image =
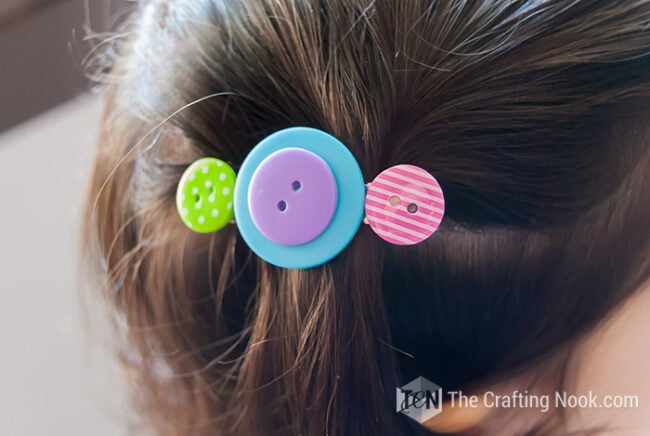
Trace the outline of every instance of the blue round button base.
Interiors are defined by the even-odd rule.
[[[329,261],[346,248],[360,227],[364,212],[365,187],[362,174],[356,159],[345,145],[336,138],[321,130],[304,127],[295,127],[279,131],[267,137],[252,149],[242,164],[237,176],[234,197],[235,217],[240,234],[253,252],[266,261],[277,266],[287,268],[304,269],[319,266]],[[252,218],[248,205],[248,195],[252,178],[260,164],[270,155],[285,148],[302,148],[318,155],[328,164],[335,178],[338,189],[338,199],[336,209],[329,225],[318,237],[304,244],[289,246],[276,243],[265,237],[257,228]]]

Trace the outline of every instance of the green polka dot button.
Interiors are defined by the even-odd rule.
[[[206,157],[196,161],[189,166],[182,176],[177,189],[176,202],[179,215],[183,223],[192,230],[199,233],[210,233],[221,229],[233,219],[233,194],[236,177],[234,170],[226,163],[216,158]]]

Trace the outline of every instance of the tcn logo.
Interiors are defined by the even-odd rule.
[[[420,423],[423,423],[438,414],[442,411],[442,388],[434,383],[423,377],[419,377],[399,388],[396,389],[396,412],[402,413]]]

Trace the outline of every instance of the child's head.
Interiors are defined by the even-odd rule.
[[[116,49],[116,60],[106,79],[106,109],[101,142],[88,202],[88,258],[103,263],[106,292],[126,321],[131,348],[126,357],[148,424],[164,434],[413,434],[424,429],[394,410],[395,388],[422,374],[449,390],[488,379],[500,379],[573,342],[648,278],[650,271],[648,104],[650,97],[650,1],[636,1],[272,0],[154,0],[142,2]],[[422,244],[403,248],[385,243],[364,225],[344,252],[323,266],[305,270],[282,269],[266,263],[251,253],[233,225],[210,235],[195,234],[183,225],[176,212],[175,193],[181,174],[192,161],[203,156],[219,157],[237,169],[254,144],[271,133],[291,126],[310,126],[326,131],[343,141],[358,160],[366,182],[391,165],[410,163],[435,174],[446,195],[446,215],[439,231]]]

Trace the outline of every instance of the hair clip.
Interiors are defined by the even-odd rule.
[[[398,165],[384,170],[366,187],[359,164],[347,147],[332,135],[313,128],[295,127],[273,133],[254,147],[244,160],[237,175],[227,163],[215,158],[202,158],[191,164],[184,173],[178,185],[176,203],[182,222],[197,233],[217,232],[234,218],[242,238],[259,257],[276,266],[301,269],[322,265],[338,255],[349,244],[364,220],[379,237],[392,244],[411,245],[424,241],[437,230],[444,216],[444,196],[436,179],[423,169],[412,165]]]

